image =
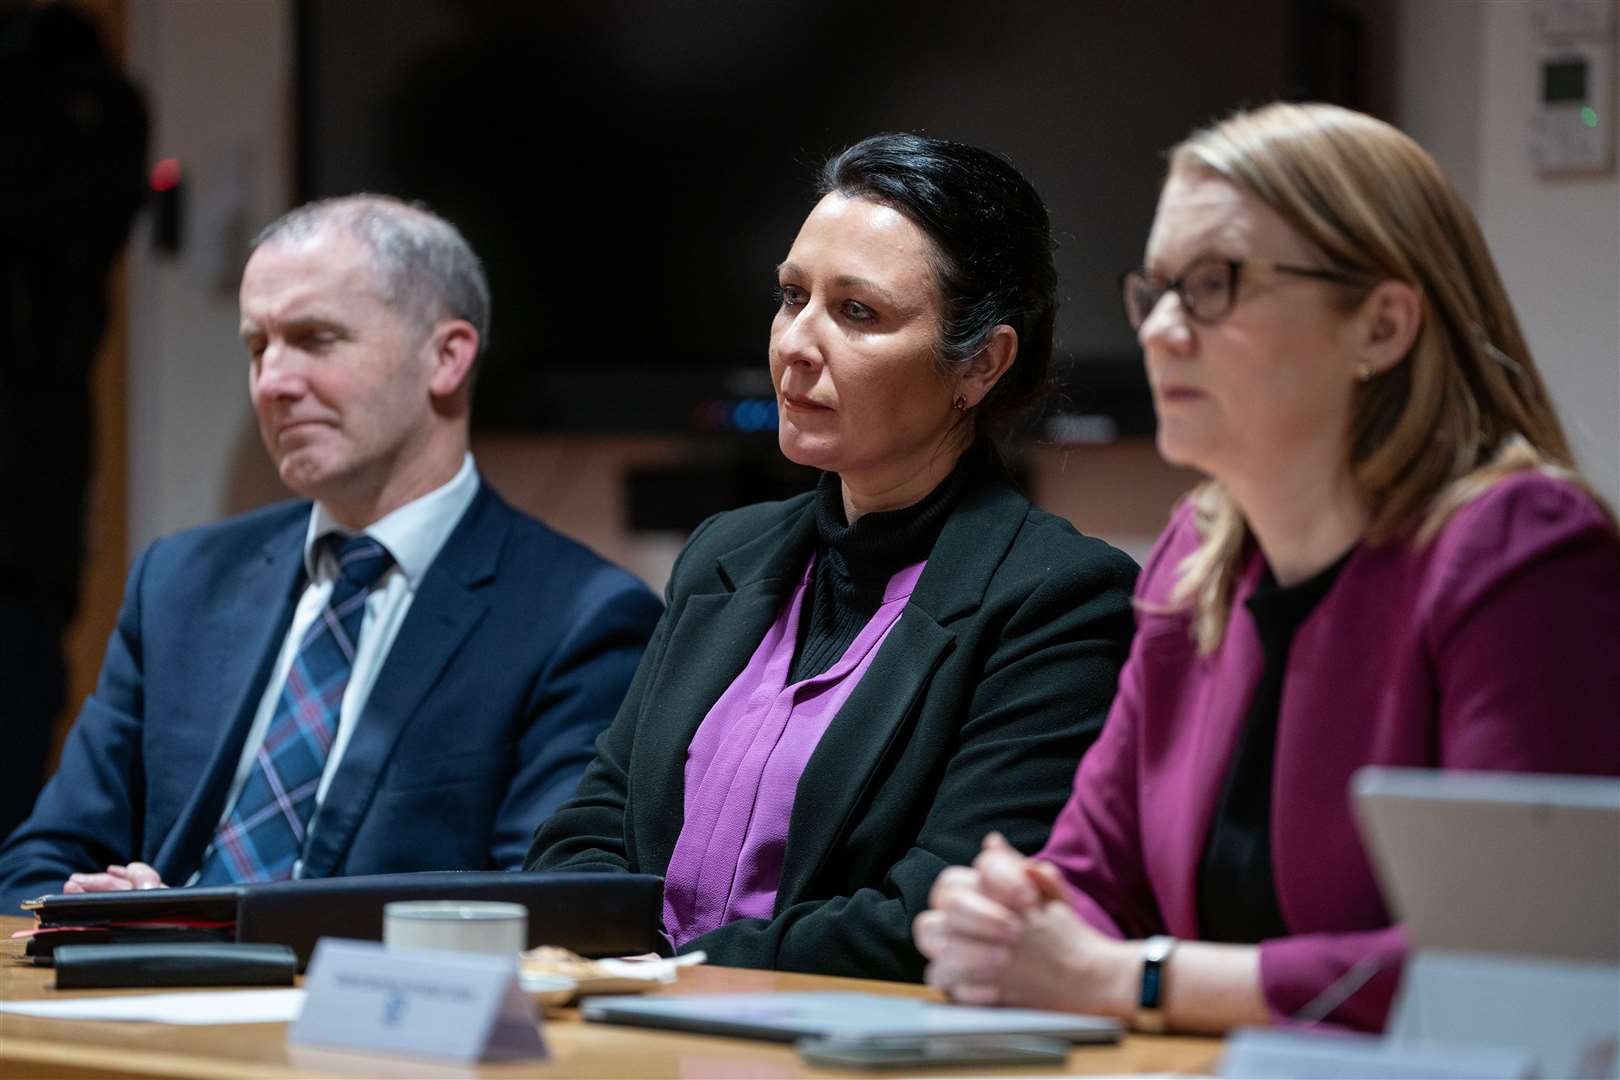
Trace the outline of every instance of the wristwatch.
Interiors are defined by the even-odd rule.
[[[1167,935],[1155,935],[1146,940],[1143,951],[1143,961],[1137,1010],[1133,1018],[1133,1025],[1136,1030],[1148,1033],[1162,1033],[1168,1028],[1163,1008],[1163,993],[1165,981],[1165,966],[1178,940]]]

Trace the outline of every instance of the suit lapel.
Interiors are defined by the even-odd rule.
[[[1028,501],[1007,485],[998,483],[969,487],[944,526],[908,604],[861,681],[830,724],[806,766],[797,787],[777,897],[778,911],[799,901],[861,806],[871,778],[907,727],[943,659],[956,641],[948,623],[980,607],[994,572],[1008,551],[1028,511]]]
[[[1217,803],[1263,667],[1263,651],[1253,623],[1242,603],[1258,584],[1263,565],[1257,554],[1253,554],[1235,586],[1224,643],[1216,656],[1198,661],[1207,673],[1195,714],[1201,719],[1192,738],[1187,740],[1179,760],[1181,783],[1166,786],[1185,791],[1184,811],[1189,818],[1164,835],[1158,864],[1166,886],[1157,898],[1167,926],[1194,928],[1187,936],[1195,936],[1198,923],[1197,880]]]
[[[630,772],[635,786],[634,821],[639,846],[652,853],[660,873],[674,850],[684,819],[684,774],[688,746],[712,706],[742,671],[778,615],[809,555],[814,535],[814,505],[807,502],[804,509],[756,539],[717,558],[718,588],[689,595],[679,611],[670,613],[676,622],[656,679],[645,696],[644,714]]]
[[[988,481],[969,486],[949,518],[929,555],[927,566],[914,591],[910,603],[928,613],[942,626],[981,606],[991,579],[1010,549],[1030,509],[1030,503],[1001,476],[999,468]]]
[[[227,591],[232,602],[198,621],[196,647],[203,657],[197,670],[219,673],[211,688],[200,695],[202,700],[224,703],[224,714],[201,779],[159,850],[156,865],[170,881],[183,881],[196,869],[218,823],[250,729],[284,641],[304,579],[302,552],[309,517],[305,512],[277,530],[252,557],[244,559]],[[273,619],[265,620],[265,612],[277,613]]]
[[[918,608],[908,606],[884,641],[876,658],[829,726],[802,773],[796,790],[777,895],[777,911],[799,900],[839,838],[847,831],[872,775],[904,730],[938,665],[956,638]]]
[[[503,506],[487,487],[481,486],[477,497],[424,576],[405,619],[389,651],[313,823],[303,869],[304,877],[328,877],[340,866],[359,825],[368,810],[396,742],[489,607],[483,590],[496,582],[500,556],[508,528]]]

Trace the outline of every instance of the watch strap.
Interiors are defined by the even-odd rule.
[[[1164,1032],[1167,1026],[1163,1008],[1166,964],[1177,943],[1176,938],[1165,935],[1156,935],[1147,939],[1143,948],[1143,961],[1137,1007],[1132,1024],[1137,1030],[1152,1033]]]

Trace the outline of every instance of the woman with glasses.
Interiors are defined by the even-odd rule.
[[[1124,309],[1144,348],[1163,456],[1209,477],[1180,507],[1146,564],[1137,592],[1138,630],[1113,708],[1042,853],[1029,860],[992,835],[972,866],[946,870],[914,929],[932,984],[965,1002],[1043,1006],[1132,1018],[1143,1028],[1211,1032],[1293,1018],[1380,1029],[1401,967],[1405,943],[1380,895],[1350,813],[1348,780],[1363,764],[1620,775],[1620,545],[1613,518],[1582,482],[1475,219],[1431,158],[1401,132],[1368,117],[1328,106],[1274,105],[1200,131],[1175,149],[1141,268],[1123,277]]]
[[[1134,563],[1035,507],[1011,485],[994,445],[1045,386],[1051,356],[1056,282],[1047,212],[1030,183],[998,156],[969,146],[904,134],[864,139],[826,163],[818,201],[776,271],[778,302],[768,344],[784,455],[825,471],[813,494],[718,515],[697,528],[672,570],[664,614],[620,711],[574,796],[535,835],[528,869],[650,872],[665,877],[664,930],[678,951],[704,950],[715,963],[916,981],[923,971],[909,932],[940,869],[972,857],[985,831],[998,828],[1026,852],[1039,848],[1066,796],[1076,762],[1101,728],[1129,642]]]

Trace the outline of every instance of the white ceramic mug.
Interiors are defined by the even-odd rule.
[[[395,901],[384,904],[383,941],[390,949],[432,949],[513,957],[527,947],[527,909],[523,904],[489,901],[437,901]]]

